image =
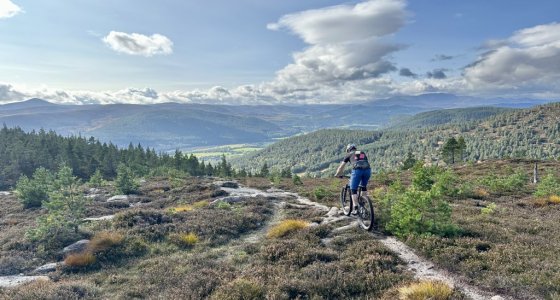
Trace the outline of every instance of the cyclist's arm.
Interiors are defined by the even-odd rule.
[[[342,161],[338,168],[336,172],[335,177],[342,176],[343,176],[344,168],[346,164],[346,162],[344,161]]]

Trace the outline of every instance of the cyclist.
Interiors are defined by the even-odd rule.
[[[350,187],[352,195],[351,194],[353,209],[353,214],[356,214],[358,209],[358,199],[357,190],[359,185],[361,185],[364,196],[367,196],[367,184],[371,175],[371,168],[366,155],[363,151],[358,151],[355,144],[348,144],[346,148],[346,155],[337,170],[335,176],[339,177],[343,176],[344,168],[347,163],[351,162],[352,170],[350,180]]]

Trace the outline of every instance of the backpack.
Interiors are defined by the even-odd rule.
[[[360,151],[355,151],[354,156],[354,162],[355,160],[353,167],[355,169],[369,169],[370,167],[370,165],[364,152]]]

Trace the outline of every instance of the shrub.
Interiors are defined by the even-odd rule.
[[[72,254],[66,257],[64,261],[65,265],[72,268],[82,268],[90,266],[94,264],[96,260],[95,256],[92,253],[88,252],[82,252],[84,253],[80,253]]]
[[[225,201],[218,201],[216,204],[216,208],[220,209],[229,210],[231,209],[231,204]]]
[[[285,220],[274,226],[268,231],[267,236],[267,237],[272,238],[278,238],[283,237],[290,233],[307,227],[309,224],[308,222],[301,220],[296,220],[288,219],[290,220]]]
[[[320,186],[314,189],[313,194],[316,200],[321,200],[328,196],[328,192],[324,187]]]
[[[115,181],[115,184],[118,192],[122,194],[133,194],[138,192],[139,185],[135,182],[134,175],[130,168],[129,168],[123,164],[120,164],[117,169],[117,177]]]
[[[423,282],[414,283],[410,285],[403,287],[399,288],[399,293],[400,299],[411,300],[422,300],[426,299],[437,300],[446,300],[451,299],[454,290],[444,283],[436,281],[421,281]]]
[[[36,170],[33,175],[31,179],[24,175],[22,175],[16,184],[16,188],[15,192],[21,202],[24,206],[24,208],[40,207],[44,201],[48,201],[48,195],[50,187],[53,177],[51,173],[47,170],[42,167]]]
[[[192,247],[198,243],[199,241],[199,237],[194,233],[174,233],[176,234],[171,234],[169,237],[170,241],[174,243],[179,246],[188,248]]]
[[[489,205],[481,209],[481,214],[485,215],[489,215],[494,213],[497,207],[498,206],[494,203],[490,203]]]
[[[296,174],[295,173],[292,177],[292,183],[297,186],[302,185],[303,185],[303,183],[300,177]]]
[[[490,192],[497,193],[503,193],[519,191],[527,184],[528,180],[527,173],[520,169],[510,175],[499,177],[493,174],[478,180],[478,184],[479,184],[487,188]]]
[[[456,228],[451,222],[451,208],[442,195],[455,193],[451,186],[456,181],[449,179],[454,177],[447,171],[442,173],[440,169],[433,167],[426,167],[418,164],[414,167],[413,174],[413,184],[406,189],[399,180],[390,186],[387,192],[377,191],[380,195],[379,207],[380,225],[390,232],[398,236],[402,237],[415,234],[433,234],[446,236],[455,234]]]
[[[42,204],[47,210],[47,214],[39,217],[37,220],[37,227],[30,229],[27,233],[27,237],[34,241],[40,242],[45,249],[52,249],[56,248],[79,235],[78,227],[83,221],[85,214],[86,206],[88,199],[83,196],[80,190],[80,180],[76,177],[72,175],[72,169],[66,166],[62,166],[58,172],[50,187],[52,190],[49,194],[49,201]]]
[[[560,204],[560,196],[554,195],[553,195],[548,198],[548,203],[551,204]]]
[[[91,187],[98,188],[102,186],[104,181],[100,171],[99,169],[95,171],[95,172],[90,178],[88,184]]]
[[[534,195],[538,197],[543,197],[556,196],[560,195],[560,178],[556,177],[554,174],[550,173],[543,177],[542,179],[538,184],[535,192]]]

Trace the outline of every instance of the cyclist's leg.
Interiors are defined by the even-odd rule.
[[[371,176],[371,169],[364,169],[366,170],[362,170],[360,181],[360,185],[362,186],[362,195],[367,197],[368,195],[367,185]]]
[[[350,182],[351,195],[353,208],[356,208],[358,204],[358,199],[357,190],[361,179],[361,175],[359,174],[358,169],[353,169],[351,175]]]

